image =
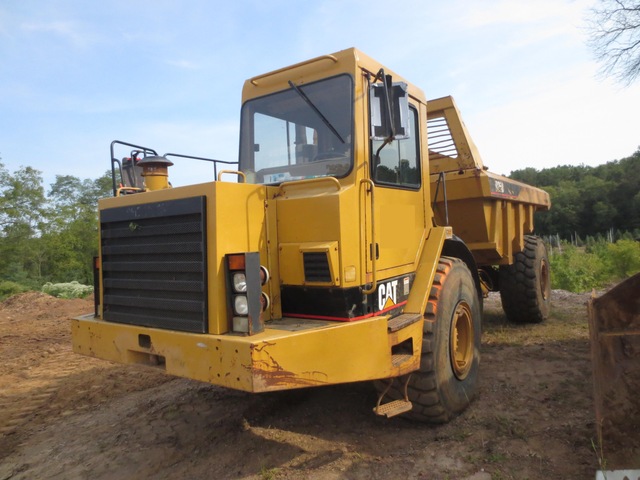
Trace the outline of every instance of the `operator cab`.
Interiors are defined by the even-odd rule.
[[[249,100],[242,106],[241,121],[239,168],[246,176],[248,183],[275,185],[283,182],[331,176],[337,178],[345,177],[352,171],[354,164],[354,83],[351,76],[343,74],[309,83],[296,84],[289,80],[289,89]],[[407,84],[391,84],[391,79],[381,71],[373,80],[385,80],[371,85],[370,103],[371,121],[371,137],[377,160],[376,167],[383,161],[380,152],[394,141],[408,139],[410,135]],[[392,147],[383,152],[386,159],[394,157]]]

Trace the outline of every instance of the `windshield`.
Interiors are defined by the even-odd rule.
[[[309,84],[294,85],[290,89],[246,102],[243,106],[240,139],[240,168],[247,176],[249,183],[276,184],[286,181],[327,176],[342,177],[350,171],[352,163],[352,127],[353,109],[351,76],[342,75]]]

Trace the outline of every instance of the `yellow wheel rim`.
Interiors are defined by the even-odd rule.
[[[459,380],[463,380],[468,374],[472,366],[474,355],[474,330],[470,306],[466,302],[462,301],[456,307],[452,321],[452,326],[450,342],[450,349],[451,363],[454,374]]]

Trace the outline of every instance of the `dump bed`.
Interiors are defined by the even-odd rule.
[[[487,171],[477,150],[463,122],[452,96],[428,101],[429,159],[431,179],[431,194],[437,224],[452,226],[455,232],[470,248],[479,266],[490,265],[506,265],[512,262],[513,254],[524,249],[524,236],[534,233],[533,217],[536,210],[547,210],[551,207],[548,193],[539,189]]]

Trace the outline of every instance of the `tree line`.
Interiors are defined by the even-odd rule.
[[[112,183],[110,172],[95,180],[78,178],[70,175],[58,175],[49,189],[45,189],[41,172],[31,167],[22,167],[14,172],[8,171],[4,164],[0,161],[0,285],[0,290],[15,290],[20,286],[25,288],[38,288],[46,282],[64,282],[77,281],[89,285],[93,283],[92,257],[97,254],[98,245],[97,198],[110,196]]]
[[[31,167],[22,167],[11,173],[0,160],[0,297],[3,290],[15,290],[15,285],[27,288],[39,288],[47,282],[58,283],[76,281],[88,285],[93,283],[92,257],[98,253],[97,199],[112,195],[111,173],[107,172],[97,179],[83,179],[68,175],[58,175],[47,190],[44,186],[41,172]],[[530,168],[514,171],[509,177],[542,188],[550,193],[553,208],[547,212],[537,212],[535,221],[537,234],[543,236],[559,236],[564,239],[580,237],[586,241],[588,237],[604,238],[613,230],[618,238],[625,232],[636,238],[640,237],[640,149],[631,156],[595,167],[566,165],[540,170]]]
[[[536,233],[542,236],[559,236],[564,239],[594,237],[606,237],[613,231],[616,239],[625,233],[636,238],[640,237],[640,148],[629,157],[593,167],[583,165],[575,166],[565,165],[540,170],[529,168],[513,171],[510,178],[541,188],[550,194],[552,206],[550,211],[536,213],[535,223]]]

